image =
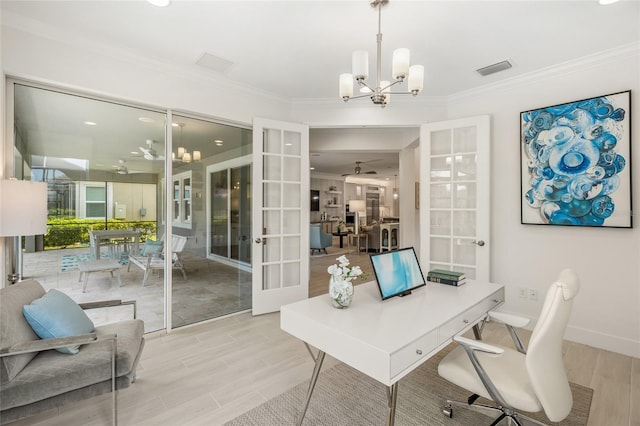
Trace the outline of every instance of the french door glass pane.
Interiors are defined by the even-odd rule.
[[[282,237],[267,237],[263,243],[263,262],[276,262],[282,260],[281,252],[282,242],[281,244]]]
[[[430,218],[431,222],[430,226],[430,230],[433,235],[451,235],[451,211],[435,211],[435,210],[431,212]]]
[[[476,152],[477,130],[475,126],[471,126],[467,127],[463,127],[454,129],[454,142],[453,140],[454,146],[453,148],[455,153],[466,152]]]
[[[450,130],[444,130],[442,131],[432,132],[431,146],[430,147],[431,155],[440,155],[449,154],[452,152],[451,143],[451,134]]]
[[[447,238],[437,238],[433,237],[435,238],[431,238],[431,257],[432,261],[439,262],[450,262],[451,240]]]
[[[283,263],[283,287],[290,287],[297,286],[301,284],[299,279],[300,275],[300,262],[292,262],[290,263]]]

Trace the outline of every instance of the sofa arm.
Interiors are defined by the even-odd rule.
[[[84,310],[112,307],[128,305],[133,305],[133,319],[137,319],[137,304],[135,300],[127,301],[123,301],[119,299],[112,300],[98,301],[93,302],[79,303],[79,306]]]
[[[19,355],[27,353],[38,352],[71,346],[89,344],[107,340],[116,340],[116,335],[114,334],[97,337],[96,333],[87,333],[78,335],[58,338],[36,340],[18,343],[10,347],[0,349],[0,358],[10,356]]]

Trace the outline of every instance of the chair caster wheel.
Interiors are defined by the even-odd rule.
[[[453,410],[451,405],[448,405],[444,407],[443,410],[442,409],[444,415],[450,418],[452,418],[453,414]]]

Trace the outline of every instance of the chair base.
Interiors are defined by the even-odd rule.
[[[471,403],[459,401],[447,400],[447,404],[443,410],[443,413],[449,417],[453,417],[453,407],[460,407],[492,417],[498,415],[498,416],[491,424],[491,426],[496,426],[504,420],[506,419],[508,425],[514,424],[518,426],[548,426],[543,423],[517,412],[511,408],[503,407],[496,407],[479,404],[473,404],[477,396],[473,395],[470,399]]]

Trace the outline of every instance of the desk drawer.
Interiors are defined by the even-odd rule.
[[[504,293],[502,289],[500,291],[464,312],[441,326],[439,330],[439,344],[447,341],[467,327],[481,319],[486,313],[494,308],[504,300]]]
[[[395,376],[413,364],[425,357],[438,346],[438,334],[436,329],[399,350],[391,355],[390,364],[390,378]]]

